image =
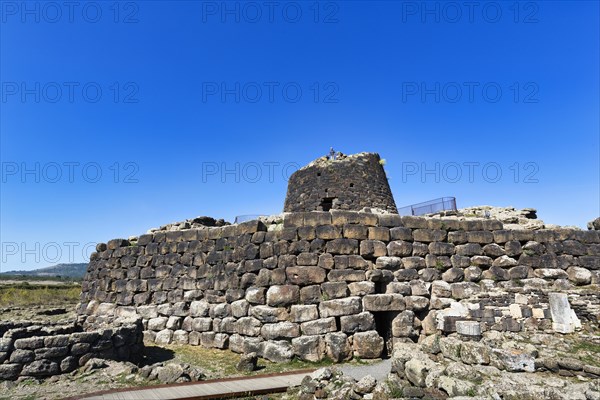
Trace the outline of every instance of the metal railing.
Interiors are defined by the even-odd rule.
[[[429,201],[415,204],[404,207],[397,210],[400,215],[411,215],[416,216],[450,210],[456,211],[457,210],[455,197],[445,197],[441,198],[435,199]]]
[[[239,215],[241,216],[236,216],[235,219],[234,224],[240,223],[244,222],[258,219],[259,217],[263,217],[266,215]]]

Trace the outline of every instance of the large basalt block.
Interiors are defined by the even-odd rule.
[[[356,314],[362,311],[362,306],[360,297],[347,297],[349,298],[323,301],[319,304],[319,311],[322,318],[339,316]]]
[[[357,270],[343,270],[333,269],[328,274],[328,280],[334,282],[340,281],[349,282],[356,282],[363,281],[366,279],[365,275],[365,271]]]
[[[274,307],[288,306],[289,305],[298,303],[300,296],[300,290],[299,286],[293,285],[279,285],[277,286],[272,286],[268,289],[267,294],[267,305]]]
[[[355,356],[367,359],[379,358],[380,357],[384,347],[384,340],[375,330],[355,333],[353,336],[353,348]]]
[[[292,347],[295,355],[296,355],[303,360],[313,362],[317,362],[323,359],[326,351],[325,342],[322,336],[318,335],[313,335],[309,336],[304,336],[292,339]]]
[[[303,335],[320,335],[325,334],[331,332],[335,332],[337,329],[336,322],[334,317],[326,317],[328,318],[317,319],[317,320],[305,322],[300,325],[301,330]]]
[[[248,336],[259,336],[261,332],[262,323],[257,319],[253,317],[243,317],[238,319],[235,325],[235,332],[241,335]]]
[[[330,240],[337,239],[342,237],[341,230],[340,228],[332,225],[320,225],[322,226],[317,226],[315,231],[316,233],[316,237],[321,239]]]
[[[290,311],[290,317],[293,322],[298,322],[298,323],[315,320],[319,317],[318,311],[318,307],[313,304],[309,305],[292,305]]]
[[[291,360],[294,355],[294,351],[292,346],[290,342],[283,340],[273,341],[275,340],[270,340],[261,343],[261,350],[260,352],[264,358],[274,362],[287,362]]]
[[[300,329],[298,324],[286,321],[276,323],[263,325],[260,331],[261,335],[264,339],[270,340],[277,339],[289,339],[298,337],[300,334]]]
[[[276,307],[264,306],[260,305],[251,307],[249,314],[264,323],[272,323],[287,320],[289,316],[289,314],[285,308],[281,307]]]
[[[352,358],[352,348],[349,342],[348,337],[345,333],[341,332],[333,332],[325,335],[325,341],[326,353],[329,358],[335,362],[339,362],[346,361]]]
[[[286,276],[289,283],[296,285],[307,286],[305,285],[318,284],[324,282],[326,277],[326,270],[318,266],[296,266],[286,268]]]
[[[411,255],[413,250],[413,246],[411,242],[400,240],[396,240],[391,242],[387,245],[387,253],[391,256],[407,257]]]
[[[49,376],[56,375],[60,373],[60,367],[58,363],[48,360],[44,359],[42,360],[38,360],[24,366],[23,370],[21,371],[21,375],[27,376],[44,377]]]
[[[335,239],[327,242],[326,247],[326,252],[333,254],[358,254],[359,244],[357,239],[351,239],[342,238],[340,239]]]
[[[343,332],[350,333],[362,332],[372,330],[375,328],[375,321],[372,313],[368,312],[364,312],[349,316],[342,316],[340,319],[341,329]]]
[[[424,242],[428,243],[431,242],[440,242],[446,239],[447,232],[444,230],[419,229],[418,229],[413,230],[413,237],[415,241]]]
[[[404,299],[402,295],[396,294],[375,294],[373,295],[367,295],[363,297],[363,306],[364,310],[369,311],[403,311],[406,307]]]
[[[375,240],[364,240],[360,242],[360,255],[366,258],[375,258],[387,255],[387,247],[383,241]]]

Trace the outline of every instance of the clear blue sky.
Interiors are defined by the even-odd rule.
[[[597,1],[479,2],[471,10],[461,2],[277,2],[221,2],[183,1],[81,2],[71,8],[60,2],[2,2],[0,28],[1,221],[2,269],[32,269],[66,261],[84,261],[85,244],[144,233],[148,228],[201,215],[232,220],[236,215],[280,213],[286,193],[286,174],[326,153],[331,146],[346,153],[374,151],[386,159],[389,179],[398,207],[442,196],[456,196],[459,207],[483,204],[537,208],[539,217],[549,223],[582,226],[600,214],[599,155],[599,7]]]

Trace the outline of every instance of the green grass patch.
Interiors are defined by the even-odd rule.
[[[46,305],[63,305],[66,303],[78,303],[81,291],[81,286],[77,285],[46,286],[40,285],[30,285],[26,283],[20,283],[20,284],[0,286],[0,307],[13,306]]]
[[[289,362],[283,363],[275,363],[259,358],[258,364],[259,370],[251,372],[243,372],[237,371],[236,366],[242,356],[229,350],[209,349],[200,346],[180,345],[166,345],[161,347],[174,352],[172,360],[189,364],[203,370],[209,375],[208,378],[216,378],[236,376],[241,376],[287,372],[296,370],[313,369],[334,365],[335,363],[328,359],[317,362],[311,362],[305,361],[295,358]],[[150,343],[146,343],[146,357],[148,362],[154,362],[153,357],[153,352],[160,353],[160,348]]]

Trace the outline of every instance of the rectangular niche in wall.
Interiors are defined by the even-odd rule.
[[[333,197],[324,197],[326,198],[322,198],[320,205],[322,211],[329,211],[331,210],[333,206],[333,201],[337,198]]]

